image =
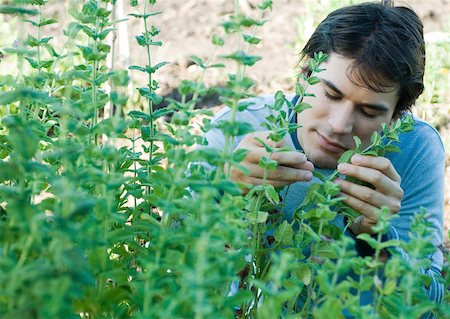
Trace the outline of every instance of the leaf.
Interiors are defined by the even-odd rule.
[[[274,149],[265,142],[265,141],[258,137],[255,137],[253,138],[257,141],[262,145],[263,145],[268,153],[272,153]]]
[[[314,85],[320,82],[320,79],[319,78],[315,76],[312,76],[307,78],[307,83],[311,85]]]
[[[130,111],[128,114],[131,118],[136,119],[141,118],[150,121],[150,119],[151,119],[149,114],[140,111],[136,111]]]
[[[315,170],[313,171],[312,172],[313,176],[319,179],[320,181],[325,182],[326,182],[327,179],[319,172]]]
[[[189,55],[189,59],[193,61],[196,64],[202,68],[206,68],[206,66],[201,58],[195,55],[191,55],[190,57]]]
[[[308,62],[308,69],[312,72],[314,72],[316,69],[318,65],[318,63],[313,59],[309,59]]]
[[[131,66],[127,69],[132,70],[137,70],[142,72],[147,73],[147,68],[141,66],[133,65]]]
[[[24,57],[24,59],[26,59],[30,64],[32,68],[37,69],[39,68],[39,63],[35,60],[29,57]]]
[[[247,219],[252,223],[266,223],[267,219],[269,215],[268,212],[260,211],[252,211],[247,214]]]
[[[224,41],[223,38],[220,37],[214,34],[212,37],[211,41],[214,45],[218,46],[222,46],[224,45]]]
[[[310,268],[308,265],[308,264],[301,263],[295,270],[294,272],[297,278],[301,280],[304,284],[304,285],[308,285],[311,283],[312,273]]]
[[[353,136],[354,142],[355,140],[356,148],[356,152],[359,153],[360,151],[361,143],[362,143],[360,138],[357,136]]]
[[[258,164],[261,168],[269,170],[274,170],[277,168],[278,164],[278,162],[274,160],[270,160],[270,159],[264,156],[259,160]]]
[[[273,186],[273,185],[268,184],[264,189],[265,191],[265,196],[269,201],[275,205],[278,205],[280,201],[278,192],[277,192]]]
[[[249,152],[249,150],[247,149],[238,148],[240,149],[236,149],[233,153],[233,161],[237,163],[238,163],[242,162]]]
[[[127,15],[137,18],[139,18],[146,19],[152,16],[153,16],[163,13],[161,12],[151,12],[153,13],[141,14],[135,14],[133,13]],[[137,7],[137,2],[136,5]]]
[[[14,14],[23,15],[38,15],[39,13],[39,11],[34,9],[29,9],[17,6],[5,5],[1,5],[0,8],[0,13],[14,15]]]
[[[338,160],[338,164],[345,163],[349,163],[352,156],[356,154],[356,151],[354,150],[347,150],[342,154]]]
[[[295,91],[296,95],[300,96],[299,97],[299,101],[301,101],[302,96],[303,97],[305,90],[305,89],[300,83],[296,82],[295,85]]]
[[[149,126],[148,125],[145,125],[141,126],[141,136],[143,140],[143,141],[147,142],[151,140],[151,131]]]
[[[152,113],[153,120],[167,115],[174,112],[173,110],[166,108],[160,108],[162,109],[158,109]]]
[[[39,27],[45,26],[47,25],[54,24],[58,22],[56,19],[44,19],[40,21],[37,25]]]
[[[170,64],[170,62],[167,62],[163,61],[165,62],[160,62],[153,66],[151,68],[152,73],[153,73],[160,68],[165,65]]]
[[[259,38],[244,34],[243,37],[244,41],[248,43],[253,44],[255,45],[260,43],[261,42],[261,38],[260,40]]]
[[[316,197],[316,194],[319,189],[321,185],[322,184],[316,183],[314,183],[309,187],[303,200],[301,204],[300,203],[300,207],[305,207],[314,202],[314,198]],[[313,173],[314,175],[314,172]]]
[[[357,236],[357,238],[364,241],[370,245],[373,249],[376,249],[380,247],[382,243],[377,241],[377,240],[370,235],[366,233],[362,233]]]
[[[313,108],[312,107],[312,105],[308,103],[304,102],[299,102],[301,103],[298,103],[294,106],[293,111],[300,113],[307,109]]]
[[[292,245],[294,232],[292,226],[285,220],[283,223],[278,226],[274,233],[275,240],[281,245]]]
[[[53,37],[44,37],[38,42],[42,44],[48,43],[52,38],[53,40]]]
[[[28,34],[26,43],[32,47],[35,47],[39,45],[39,41],[34,37],[29,34]]]
[[[140,95],[147,98],[155,104],[157,105],[161,103],[163,101],[163,97],[159,95],[158,95],[149,89],[150,88],[137,88],[138,92],[139,90]]]
[[[248,66],[253,66],[257,61],[261,60],[261,56],[256,56],[248,55],[246,52],[242,51],[238,51],[228,55],[223,55],[220,57],[227,59],[231,59],[235,61],[239,64],[245,65]]]

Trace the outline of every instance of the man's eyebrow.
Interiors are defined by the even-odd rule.
[[[322,82],[327,86],[340,95],[344,96],[344,94],[331,82],[323,78],[320,78],[321,82]]]
[[[358,103],[357,105],[360,107],[366,107],[374,109],[380,111],[385,112],[389,111],[389,108],[383,104],[375,103]],[[320,78],[321,82],[322,82],[327,86],[338,94],[342,96],[344,96],[343,92],[336,87],[333,83],[326,79],[322,78]]]

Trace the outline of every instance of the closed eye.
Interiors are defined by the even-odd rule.
[[[360,107],[360,111],[363,116],[370,118],[374,118],[379,115],[378,113],[374,114],[374,110],[370,110],[370,112],[365,110],[363,107]]]
[[[358,107],[359,110],[362,115],[368,118],[374,118],[378,116],[379,114],[380,113],[371,108],[367,108],[363,105]],[[342,100],[342,96],[338,95],[334,95],[330,93],[326,90],[324,90],[324,93],[327,98],[333,101],[338,101]],[[372,112],[377,112],[375,113]]]
[[[341,96],[334,95],[330,94],[327,90],[324,90],[325,96],[329,99],[334,101],[338,101],[341,100]]]

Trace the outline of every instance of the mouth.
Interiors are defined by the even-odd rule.
[[[317,140],[319,145],[324,149],[329,152],[334,153],[341,153],[345,152],[348,148],[341,144],[337,142],[331,140],[326,137],[317,131],[316,130]]]

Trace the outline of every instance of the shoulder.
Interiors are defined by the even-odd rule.
[[[415,121],[413,131],[409,133],[405,134],[405,138],[413,138],[419,141],[425,141],[429,143],[431,142],[437,147],[444,150],[444,146],[441,138],[438,132],[432,125],[425,121],[417,117],[413,117]]]
[[[429,176],[433,174],[442,174],[445,169],[445,149],[441,138],[437,130],[431,125],[425,121],[417,117],[413,117],[415,121],[412,131],[399,135],[399,141],[396,145],[400,148],[400,153],[389,153],[386,157],[390,159],[396,169],[402,177],[410,177],[419,178],[422,174],[422,177]]]
[[[440,155],[444,156],[445,152],[443,143],[441,138],[437,130],[430,124],[423,120],[419,118],[414,116],[414,123],[413,130],[409,132],[403,134],[399,136],[399,147],[402,154],[407,154],[409,157],[412,154],[422,155],[423,156],[428,154],[433,153],[435,157]]]
[[[249,115],[253,117],[258,117],[259,113],[264,113],[265,109],[267,109],[267,105],[274,102],[273,96],[267,95],[258,96],[249,98],[240,101],[239,104],[247,104],[246,110],[236,113],[240,117]],[[213,122],[219,121],[228,120],[232,113],[230,107],[224,105],[214,116],[212,119]]]
[[[238,121],[242,121],[260,123],[270,114],[270,109],[266,106],[271,105],[276,101],[273,95],[258,95],[260,96],[251,97],[240,101],[239,104],[243,105],[245,104],[248,106],[242,111],[238,111],[236,115]],[[227,120],[231,117],[231,110],[228,106],[224,106],[215,114],[212,120],[213,122]],[[286,94],[286,98],[292,100],[294,96],[293,94]]]

